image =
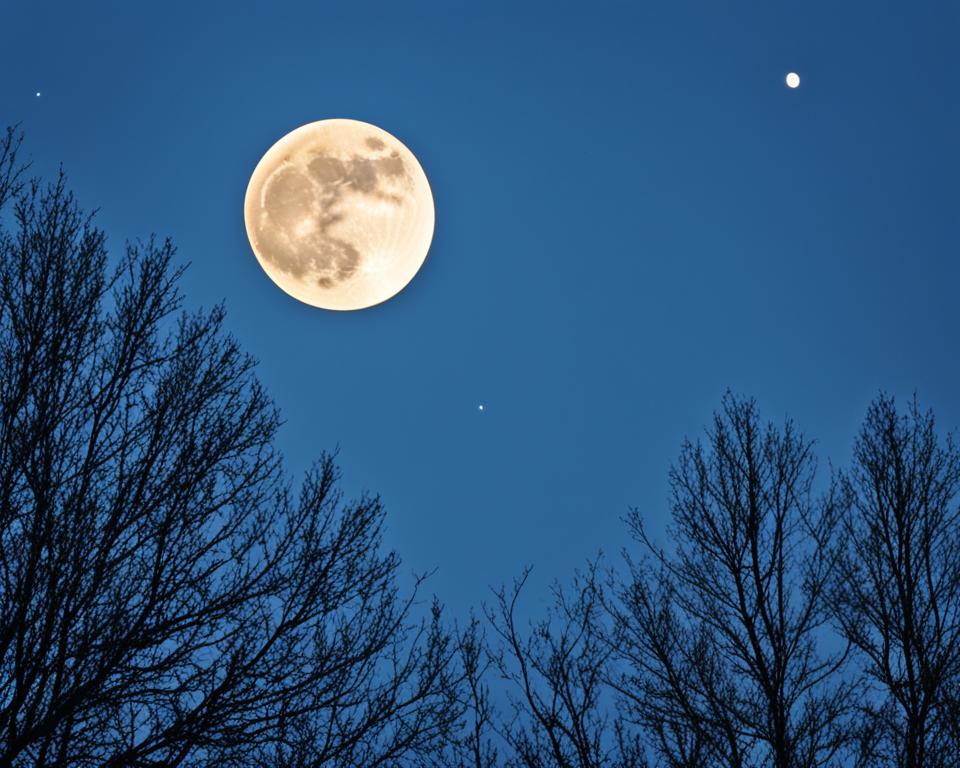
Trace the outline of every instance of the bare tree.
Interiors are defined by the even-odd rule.
[[[862,710],[860,759],[863,765],[934,768],[960,765],[960,572],[960,454],[951,438],[939,439],[932,412],[922,412],[915,398],[905,413],[898,413],[893,399],[881,395],[871,406],[855,447],[852,469],[839,480],[846,500],[840,563],[831,593],[838,622],[844,635],[860,651],[869,685]]]
[[[436,760],[434,765],[449,768],[495,768],[500,765],[501,753],[498,748],[500,740],[497,734],[497,713],[489,683],[494,664],[488,649],[485,634],[478,619],[472,616],[467,628],[458,639],[458,661],[461,671],[461,707],[465,717],[459,730],[452,733],[443,754]]]
[[[451,661],[457,646],[441,624],[439,608],[423,620],[414,619],[414,592],[403,598],[397,585],[398,558],[381,548],[382,505],[376,496],[345,503],[337,489],[338,473],[330,456],[322,457],[294,494],[273,445],[279,414],[254,377],[253,363],[223,330],[223,310],[182,314],[170,243],[153,241],[128,247],[115,269],[109,269],[104,237],[79,210],[61,178],[49,187],[19,183],[16,136],[11,131],[0,145],[0,200],[12,205],[11,225],[0,232],[0,766],[365,766],[422,764],[460,714]]]
[[[832,565],[830,546],[837,522],[833,498],[815,499],[812,487],[816,464],[811,445],[788,420],[782,429],[760,425],[755,402],[727,395],[708,432],[706,444],[686,442],[671,474],[674,551],[667,554],[650,541],[636,510],[629,520],[649,556],[638,562],[627,560],[632,575],[611,607],[615,622],[614,644],[624,665],[617,686],[625,706],[652,737],[651,744],[665,764],[679,768],[771,766],[775,768],[813,768],[835,762],[843,744],[844,687],[836,678],[846,654],[823,655],[817,643],[829,619],[824,592]]]
[[[509,591],[502,587],[496,594],[495,604],[486,614],[502,645],[493,651],[499,673],[509,684],[510,716],[500,720],[497,730],[510,750],[507,765],[522,768],[641,768],[647,761],[640,741],[619,716],[609,714],[613,691],[607,686],[612,650],[603,625],[602,596],[598,589],[595,566],[575,580],[570,589],[553,588],[553,608],[546,617],[533,623],[525,633],[517,623],[516,607],[530,570],[525,571]]]

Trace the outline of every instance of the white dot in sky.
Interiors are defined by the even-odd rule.
[[[785,79],[787,86],[793,89],[799,87],[800,83],[800,78],[798,74],[794,72],[791,72],[787,74]]]
[[[38,90],[35,94],[35,95],[37,98],[41,97],[41,92],[39,91]]]
[[[485,410],[485,406],[483,404],[479,404],[478,407],[478,411],[482,412]]]

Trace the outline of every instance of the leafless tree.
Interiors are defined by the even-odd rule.
[[[435,768],[497,768],[501,763],[500,739],[497,734],[497,709],[494,704],[490,681],[494,668],[494,661],[487,646],[485,634],[478,619],[472,616],[467,628],[458,638],[458,661],[461,672],[461,708],[465,716],[458,729],[451,734],[443,754],[435,762]]]
[[[595,566],[577,578],[569,589],[554,588],[552,611],[523,631],[516,616],[517,604],[530,570],[525,571],[509,591],[502,587],[495,595],[495,603],[486,614],[501,644],[493,650],[498,670],[509,686],[510,715],[498,721],[498,732],[508,747],[507,765],[522,768],[641,768],[646,765],[645,753],[638,738],[619,716],[610,713],[614,703],[608,683],[612,650],[606,632]]]
[[[960,508],[957,497],[960,486],[960,453],[951,438],[938,437],[932,412],[922,412],[916,400],[901,414],[890,397],[881,396],[872,404],[856,444],[851,470],[840,478],[846,504],[842,526],[841,555],[831,595],[841,631],[862,655],[869,688],[864,695],[861,727],[862,765],[935,768],[960,765]]]
[[[115,268],[109,268],[104,236],[79,210],[61,178],[48,187],[21,181],[13,131],[0,144],[0,201],[13,208],[0,235],[0,766],[402,766],[426,763],[460,713],[454,668],[455,641],[441,624],[439,607],[421,621],[411,595],[402,596],[397,583],[398,558],[381,547],[382,505],[376,496],[345,502],[337,489],[338,473],[330,456],[323,456],[294,493],[272,444],[279,421],[277,411],[254,377],[253,363],[223,330],[223,310],[183,314],[170,243],[153,241],[130,246]]]
[[[703,443],[686,442],[671,474],[673,551],[666,553],[649,540],[638,512],[631,514],[629,523],[648,554],[639,561],[628,560],[631,575],[610,605],[615,624],[613,641],[624,669],[616,683],[625,706],[651,736],[651,745],[666,765],[684,768],[772,766],[776,768],[813,768],[836,763],[844,740],[845,687],[837,677],[846,653],[822,654],[818,640],[830,618],[824,592],[832,569],[831,547],[837,520],[836,504],[829,494],[816,499],[813,489],[816,462],[810,445],[788,420],[782,428],[760,425],[755,402],[727,395]]]

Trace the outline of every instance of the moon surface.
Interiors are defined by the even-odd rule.
[[[247,236],[261,267],[280,288],[298,300],[317,307],[334,310],[356,310],[376,305],[394,296],[410,282],[425,261],[433,235],[435,216],[432,194],[425,173],[412,152],[391,134],[374,125],[350,119],[329,119],[307,124],[288,133],[270,148],[256,166],[245,193],[244,214]]]
[[[794,72],[791,72],[787,74],[785,79],[787,86],[793,89],[799,87],[800,83],[800,78],[798,74]]]

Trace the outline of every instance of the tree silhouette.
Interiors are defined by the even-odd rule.
[[[651,734],[651,746],[667,765],[688,768],[704,766],[810,768],[831,763],[844,743],[845,688],[835,678],[846,654],[824,655],[818,652],[818,636],[830,619],[825,591],[831,568],[831,548],[838,512],[831,496],[816,500],[811,489],[816,465],[811,446],[788,421],[783,428],[761,427],[754,402],[727,395],[707,434],[706,444],[686,442],[671,475],[673,506],[673,552],[665,554],[649,540],[638,512],[631,514],[631,526],[651,557],[629,564],[632,576],[619,589],[619,600],[610,603],[616,626],[612,642],[620,654],[621,674],[615,682],[627,711]]]
[[[461,704],[465,717],[460,729],[452,732],[443,753],[435,761],[435,765],[447,768],[495,768],[501,764],[502,753],[498,748],[496,730],[498,726],[497,713],[489,683],[494,661],[488,649],[484,632],[478,619],[472,616],[469,625],[458,637],[458,660],[462,671]]]
[[[951,439],[939,440],[932,412],[922,412],[915,399],[902,415],[891,398],[881,396],[871,405],[855,447],[852,468],[840,478],[845,504],[839,564],[831,593],[838,622],[844,635],[861,653],[867,682],[862,710],[860,762],[864,765],[912,768],[960,765],[960,514],[960,454]]]
[[[527,568],[511,589],[501,588],[495,594],[495,603],[487,612],[488,620],[500,642],[490,650],[502,679],[507,681],[510,715],[498,721],[497,731],[509,750],[507,765],[519,768],[641,768],[647,764],[644,747],[622,717],[611,711],[613,690],[608,685],[614,653],[604,619],[602,595],[599,589],[595,564],[578,576],[567,590],[555,585],[552,604],[547,616],[534,622],[524,631],[516,616],[517,603],[530,572]]]
[[[938,439],[932,414],[921,412],[915,401],[905,415],[898,414],[891,399],[881,396],[869,408],[850,470],[825,479],[820,496],[815,491],[816,461],[812,446],[788,420],[782,427],[761,426],[755,402],[727,394],[703,443],[686,441],[671,475],[673,516],[671,547],[664,551],[651,541],[636,510],[628,520],[646,555],[639,560],[627,558],[627,577],[610,570],[600,579],[595,563],[565,588],[555,587],[548,615],[525,626],[516,617],[528,570],[509,588],[500,588],[486,613],[492,642],[472,623],[466,663],[468,727],[442,765],[458,768],[589,768],[656,765],[671,768],[790,768],[845,767],[955,768],[960,762],[960,454],[951,439]]]
[[[13,210],[0,234],[0,765],[143,766],[361,766],[426,764],[460,713],[452,662],[457,645],[441,624],[439,607],[426,620],[414,620],[413,593],[403,598],[397,585],[398,558],[380,546],[383,509],[378,497],[342,500],[333,458],[323,455],[294,493],[272,444],[280,418],[254,376],[253,362],[223,330],[223,310],[183,313],[170,242],[151,241],[129,246],[115,268],[109,268],[103,234],[81,213],[61,177],[47,187],[23,180],[16,135],[10,130],[0,144],[0,202]]]

